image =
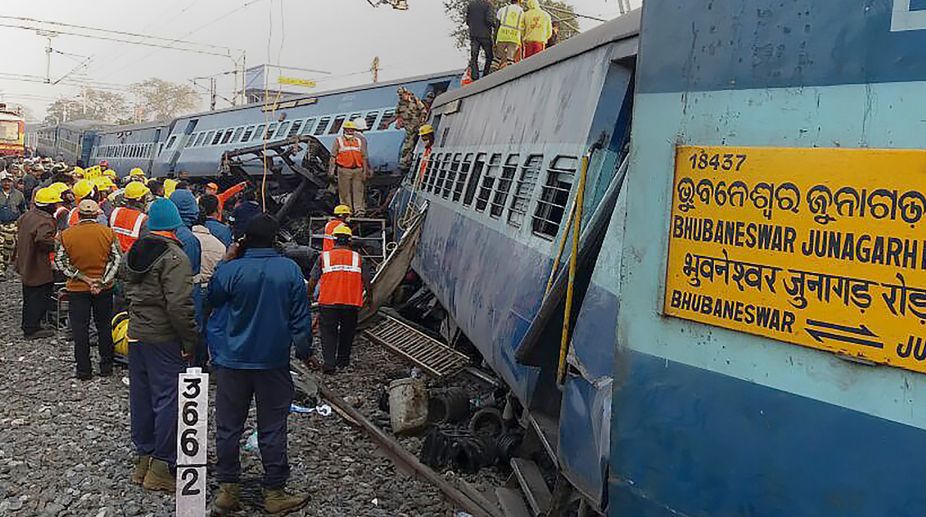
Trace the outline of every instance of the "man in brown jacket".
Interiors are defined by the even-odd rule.
[[[50,256],[55,250],[56,222],[53,215],[58,203],[62,202],[61,196],[53,189],[48,187],[36,190],[34,207],[25,213],[18,221],[17,244],[14,253],[14,262],[16,270],[21,277],[23,289],[22,330],[26,339],[46,338],[54,335],[54,330],[42,328],[41,323],[50,304],[53,293],[53,277]]]
[[[56,266],[68,279],[66,287],[69,295],[69,321],[75,344],[76,376],[81,380],[88,380],[92,377],[90,354],[89,331],[91,311],[97,328],[103,330],[97,333],[100,359],[100,376],[112,375],[113,357],[112,333],[105,330],[110,328],[113,309],[112,283],[117,273],[121,254],[119,242],[110,228],[96,221],[102,211],[93,199],[83,199],[78,206],[79,223],[61,232],[61,242],[56,255]]]

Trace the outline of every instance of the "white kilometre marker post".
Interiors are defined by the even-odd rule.
[[[209,375],[198,368],[189,368],[179,375],[176,489],[176,515],[180,517],[204,517],[206,513],[206,471],[208,400]]]

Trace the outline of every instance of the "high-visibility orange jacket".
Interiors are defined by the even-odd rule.
[[[364,161],[362,142],[358,137],[342,135],[337,138],[338,148],[338,152],[336,158],[336,164],[340,167],[354,169],[364,167]]]
[[[335,238],[333,234],[334,229],[346,223],[336,218],[327,223],[324,230],[324,236],[322,246],[322,251],[329,251],[334,248]]]
[[[228,200],[245,189],[247,185],[247,182],[241,182],[216,195],[219,201],[218,210],[219,220],[222,221],[222,213],[225,205]]]
[[[139,210],[126,207],[119,207],[114,209],[110,217],[110,226],[118,239],[123,253],[127,253],[133,244],[139,239],[142,228],[148,216]]]
[[[360,254],[349,249],[341,248],[336,248],[329,251],[323,252],[321,256],[321,274],[319,282],[319,291],[318,304],[324,306],[334,306],[339,305],[359,307],[363,306],[363,280]]]

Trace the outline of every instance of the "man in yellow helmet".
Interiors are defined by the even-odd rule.
[[[95,201],[100,207],[100,200],[102,196],[97,186],[98,181],[92,181],[87,179],[83,179],[74,184],[71,190],[75,198],[75,204],[78,205],[83,199],[89,199]],[[79,206],[76,206],[70,209],[67,219],[67,227],[69,228],[77,225],[81,218],[79,211]],[[100,211],[96,218],[96,222],[104,226],[108,226],[108,217]],[[109,179],[104,177],[99,177],[94,180]]]
[[[351,249],[352,231],[345,225],[341,225],[333,230],[335,239],[334,248],[329,251],[322,252],[310,276],[308,291],[314,293],[315,285],[319,286],[318,300],[319,308],[319,325],[323,350],[323,373],[332,374],[338,368],[348,368],[360,308],[364,305],[364,292],[370,285],[370,272],[359,254]]]
[[[366,187],[366,181],[372,172],[367,169],[367,149],[364,141],[355,134],[357,128],[353,122],[349,121],[343,124],[343,134],[336,139],[331,150],[331,157],[329,165],[329,176],[333,177],[337,174],[337,181],[340,204],[351,206],[354,213],[361,214],[365,211]]]
[[[334,248],[335,237],[333,232],[337,228],[343,225],[347,225],[347,222],[351,214],[351,209],[349,206],[341,204],[334,208],[334,217],[326,225],[324,229],[324,234],[322,246],[322,251],[329,251]]]
[[[22,328],[25,339],[32,339],[50,337],[54,335],[54,331],[41,325],[53,294],[53,272],[49,255],[55,251],[55,239],[57,228],[53,214],[58,204],[62,202],[61,194],[56,190],[49,187],[37,189],[34,198],[34,207],[25,213],[18,221],[17,245],[14,260],[16,271],[20,274],[23,287]]]
[[[418,174],[415,180],[416,184],[416,188],[420,186],[424,179],[425,172],[429,164],[431,152],[434,141],[434,127],[430,124],[424,124],[419,131],[419,136],[424,147],[420,157],[418,169]]]
[[[497,54],[502,58],[499,69],[520,60],[520,53],[524,28],[524,13],[519,0],[510,0],[509,4],[499,9],[496,16],[498,23],[496,38]]]
[[[145,227],[147,217],[145,213],[146,201],[149,190],[142,182],[131,182],[126,186],[124,194],[124,206],[115,208],[110,216],[109,224],[118,239],[123,254],[127,253],[135,242],[139,239]]]

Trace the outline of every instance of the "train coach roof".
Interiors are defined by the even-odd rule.
[[[279,102],[294,101],[328,96],[394,86],[399,86],[408,83],[423,81],[444,77],[457,77],[462,75],[464,70],[460,69],[409,77],[375,83],[371,83],[319,92],[310,94],[286,96],[281,98]],[[207,111],[179,116],[173,120],[190,119],[240,110],[256,108],[265,105],[262,101],[238,106],[233,106],[212,111]]]
[[[105,134],[120,133],[130,131],[136,131],[148,129],[154,129],[170,126],[170,121],[165,122],[163,121],[157,121],[131,125],[106,127],[99,132],[101,134]]]
[[[626,14],[567,40],[516,64],[499,71],[459,89],[448,91],[435,99],[434,106],[439,107],[449,102],[477,94],[536,71],[610,43],[638,35],[640,30],[641,9],[636,9]]]

